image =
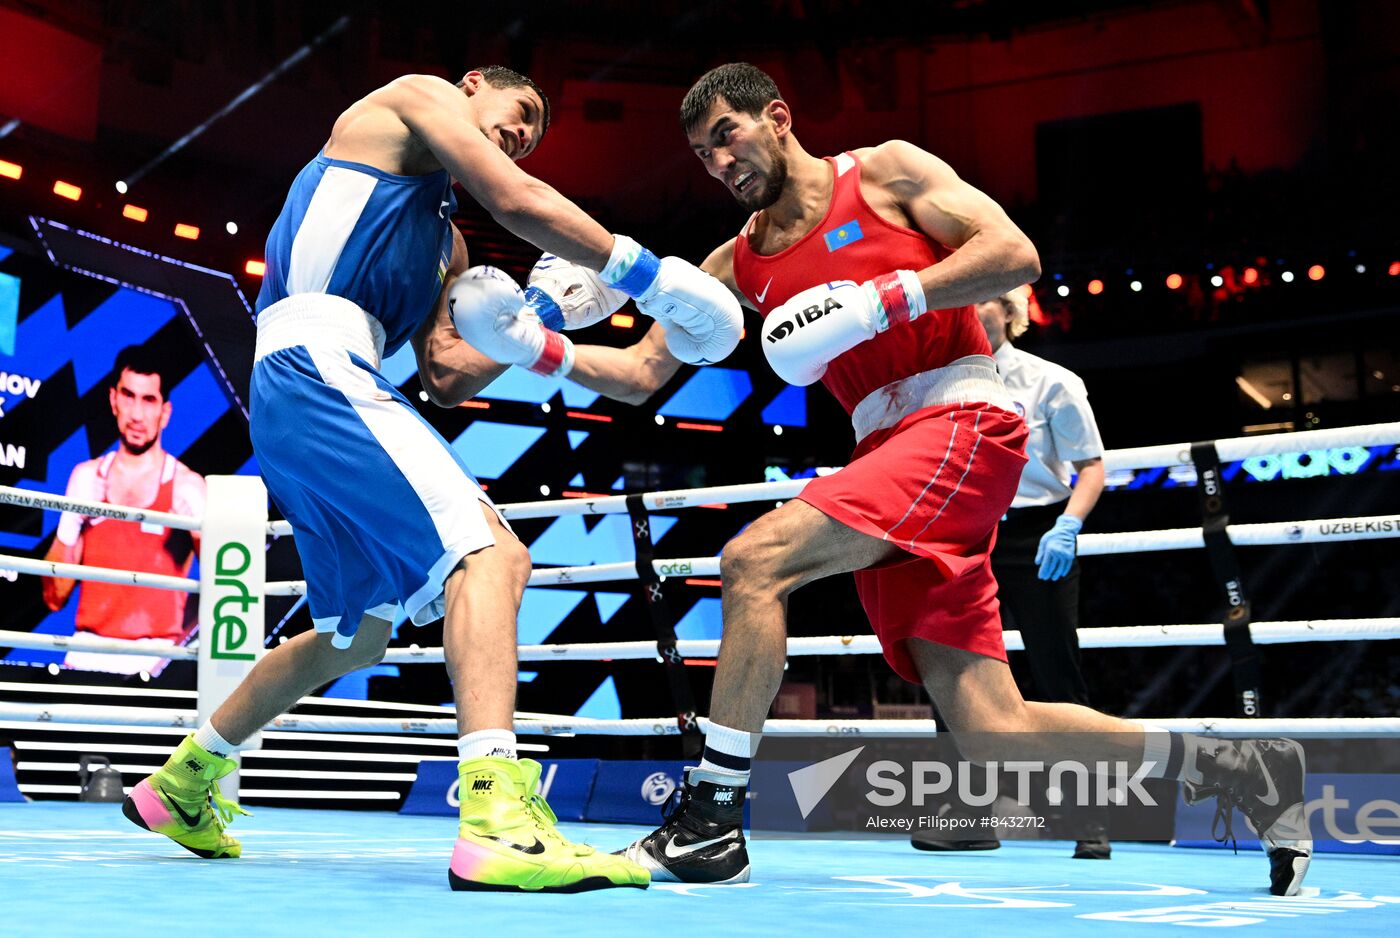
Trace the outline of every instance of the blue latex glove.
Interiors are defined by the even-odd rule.
[[[1060,579],[1068,573],[1076,555],[1077,536],[1082,527],[1082,520],[1066,513],[1057,518],[1053,527],[1042,536],[1034,560],[1039,566],[1038,577],[1042,580],[1052,581]]]

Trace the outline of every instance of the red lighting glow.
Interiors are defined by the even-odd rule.
[[[1389,265],[1388,274],[1391,276],[1400,276],[1400,261],[1394,261]]]
[[[490,409],[491,405],[489,403],[472,400],[467,400],[457,406],[470,409]]]
[[[1308,269],[1307,274],[1309,279],[1315,281],[1319,281],[1325,277],[1325,268],[1321,265],[1314,264]]]
[[[722,432],[724,427],[717,425],[678,421],[675,426],[681,429],[714,432]]]
[[[23,172],[23,168],[20,164],[16,164],[8,161],[0,160],[0,177],[17,180],[21,178]]]
[[[130,204],[123,205],[122,213],[123,217],[138,222],[145,222],[148,217],[148,209]]]
[[[573,491],[565,490],[560,493],[561,497],[566,498],[598,498],[609,497],[604,493],[598,493],[583,491]]]
[[[174,233],[176,237],[192,240],[198,239],[201,230],[196,226],[183,223],[177,223],[174,229]]]
[[[574,411],[566,411],[566,416],[578,419],[609,423],[614,421],[611,416]]]
[[[1104,290],[1104,284],[1102,280],[1094,279],[1089,282],[1087,286],[1088,292],[1093,295],[1100,295]]]
[[[1170,273],[1166,279],[1165,283],[1168,289],[1175,290],[1180,288],[1184,281],[1182,276],[1177,273]]]
[[[683,582],[687,585],[698,586],[721,587],[723,582],[718,579],[696,578],[686,578]]]
[[[60,197],[74,201],[78,201],[82,193],[82,189],[75,185],[62,181],[55,181],[53,188],[53,192]]]
[[[1253,285],[1258,283],[1259,279],[1259,271],[1253,267],[1246,267],[1242,275],[1243,282],[1247,285]]]
[[[252,276],[261,277],[265,275],[266,269],[266,265],[264,261],[256,260],[248,260],[245,264],[245,273]]]
[[[635,319],[633,315],[622,313],[614,313],[610,319],[610,324],[615,327],[622,328],[632,328],[635,324]]]

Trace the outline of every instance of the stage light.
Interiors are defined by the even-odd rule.
[[[1363,264],[1357,263],[1354,269],[1357,274],[1364,274],[1366,271],[1366,266]]]
[[[1141,280],[1132,280],[1129,285],[1131,291],[1140,293],[1143,287]]]
[[[115,184],[115,190],[120,194],[125,194],[129,191],[129,187],[126,181],[122,180],[118,180]]]
[[[1100,295],[1104,290],[1104,284],[1102,280],[1094,279],[1089,282],[1087,286],[1088,292],[1092,295]]]
[[[1253,267],[1248,267],[1243,271],[1242,280],[1247,285],[1253,285],[1259,282],[1259,271]]]
[[[264,277],[266,270],[266,265],[264,261],[249,259],[245,264],[245,273],[252,276]]]
[[[723,432],[723,427],[719,425],[689,422],[683,421],[677,421],[676,427],[683,429],[692,430],[714,432]]]
[[[1310,280],[1319,281],[1325,277],[1325,268],[1321,264],[1316,264],[1309,267],[1307,275]]]
[[[657,413],[654,417],[654,421],[656,425],[660,426],[664,425],[666,421],[664,416]]]
[[[1172,273],[1167,276],[1165,283],[1168,289],[1175,290],[1180,288],[1184,282],[1182,276],[1177,273]]]
[[[176,237],[192,240],[198,239],[201,230],[196,226],[183,223],[177,223],[174,229],[174,233]]]
[[[230,221],[226,223],[225,228],[226,232],[230,235],[237,235],[239,228],[236,222]]]
[[[1294,274],[1290,271],[1284,270],[1281,275],[1281,280],[1285,283],[1291,283],[1294,279]]]
[[[1211,279],[1211,285],[1218,288],[1224,285],[1224,279],[1219,275],[1214,275]]]
[[[75,185],[62,181],[55,181],[52,192],[60,197],[74,201],[78,201],[82,193],[82,189]]]
[[[1069,286],[1062,284],[1057,288],[1057,294],[1061,297],[1065,297],[1069,295],[1070,291]]]
[[[122,213],[123,217],[139,222],[145,222],[148,217],[148,209],[130,204],[123,205]]]
[[[19,164],[13,163],[8,161],[0,160],[0,177],[17,180],[21,178],[23,171],[23,167]]]
[[[546,497],[550,495],[550,489],[548,485],[542,485],[538,488],[541,495]]]
[[[773,428],[773,434],[780,436],[784,433],[784,428],[780,425],[775,425]]]
[[[1388,275],[1393,276],[1400,276],[1400,261],[1393,261],[1389,266],[1388,271]]]
[[[635,319],[633,315],[622,313],[614,313],[610,319],[610,324],[615,327],[622,328],[632,328],[635,323]]]

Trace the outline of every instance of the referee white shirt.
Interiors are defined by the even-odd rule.
[[[1012,508],[1052,505],[1068,499],[1072,493],[1070,482],[1073,462],[1101,458],[1104,449],[1083,381],[1068,369],[1017,348],[1008,340],[997,348],[994,357],[1005,385],[1028,428],[1027,461]]]

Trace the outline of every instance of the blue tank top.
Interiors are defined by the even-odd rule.
[[[451,214],[457,205],[446,170],[422,176],[398,176],[367,165],[317,155],[297,176],[266,242],[266,270],[256,306],[258,312],[291,294],[328,293],[350,300],[375,317],[386,331],[385,358],[397,351],[421,323],[438,297],[452,251]]]

